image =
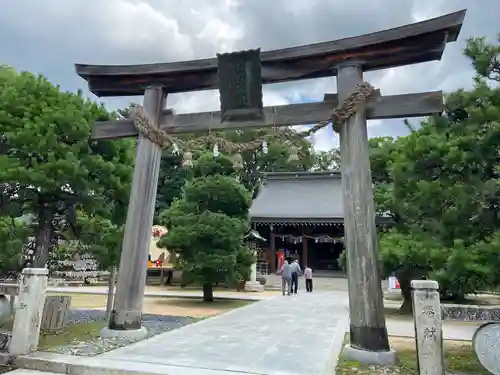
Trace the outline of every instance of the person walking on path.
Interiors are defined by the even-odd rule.
[[[286,290],[288,296],[291,294],[291,288],[292,272],[290,264],[289,264],[288,260],[284,260],[283,264],[280,270],[280,271],[282,278],[282,293],[284,297]]]
[[[291,286],[292,292],[293,294],[297,294],[298,288],[298,282],[299,274],[302,272],[299,264],[298,260],[294,260],[294,262],[290,265],[291,271]]]
[[[308,266],[306,266],[304,271],[304,275],[306,290],[308,292],[312,292],[313,290],[313,282],[312,269]]]

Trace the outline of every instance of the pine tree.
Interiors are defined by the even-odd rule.
[[[193,179],[187,183],[181,199],[175,200],[171,207],[162,217],[162,224],[169,229],[168,234],[161,239],[159,245],[170,249],[179,255],[179,265],[184,274],[190,279],[203,285],[203,299],[208,302],[213,302],[213,284],[219,282],[229,282],[249,275],[250,266],[254,259],[244,240],[249,228],[248,212],[250,204],[250,194],[242,184],[238,182],[230,158],[223,156],[214,157],[209,153],[205,153],[196,160],[193,170]]]
[[[9,188],[2,191],[4,201],[7,190],[9,200],[17,203],[23,210],[36,216],[36,241],[35,252],[32,267],[43,267],[47,264],[51,248],[57,243],[58,233],[73,227],[76,221],[76,212],[81,210],[89,215],[97,214],[108,218],[111,212],[125,211],[128,202],[129,188],[133,162],[129,141],[106,141],[98,142],[89,140],[92,124],[97,120],[110,119],[110,115],[102,105],[98,105],[84,98],[80,91],[76,94],[61,91],[59,87],[51,84],[46,78],[28,73],[18,73],[10,67],[0,66],[0,133],[1,137],[0,160],[0,184]]]

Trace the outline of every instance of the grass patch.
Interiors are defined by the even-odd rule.
[[[370,374],[375,375],[394,375],[398,374],[413,375],[418,375],[415,342],[413,338],[390,337],[390,341],[391,347],[397,351],[398,361],[395,366],[369,366],[363,365],[356,361],[349,361],[340,357],[335,371],[336,375],[366,375]],[[450,372],[476,374],[489,374],[481,365],[478,361],[474,353],[471,342],[467,341],[453,341],[445,340],[444,344],[445,362],[446,370]],[[346,344],[348,341],[348,335],[346,335]]]
[[[144,297],[144,305],[149,306],[147,305],[163,306],[167,307],[171,306],[185,308],[207,308],[225,310],[237,308],[253,303],[255,301],[248,301],[232,299],[219,299],[215,298],[214,302],[204,302],[201,298],[173,297]],[[98,294],[100,295],[73,293],[52,293],[48,295],[52,295],[71,296],[71,308],[86,308],[93,309],[106,307],[107,295]],[[147,309],[143,313],[147,313]]]
[[[169,297],[144,297],[143,314],[147,314],[171,316],[180,316],[196,318],[208,317],[220,314],[227,311],[253,303],[253,301],[247,301],[227,299],[217,299],[213,302],[204,302],[201,298]],[[101,294],[95,295],[91,294],[67,293],[51,293],[51,295],[63,295],[71,297],[71,308],[76,309],[92,309],[105,310],[106,306],[107,296]]]
[[[54,333],[50,333],[41,332],[39,342],[39,350],[45,350],[54,347],[69,345],[77,341],[83,341],[92,340],[99,337],[101,329],[107,324],[105,320],[74,324],[69,324],[60,332],[56,334]],[[0,330],[10,332],[12,333],[13,319],[11,319],[0,326]]]
[[[40,333],[39,350],[46,350],[55,347],[59,347],[69,345],[75,342],[87,341],[95,339],[100,336],[100,331],[107,324],[104,320],[99,321],[67,325],[62,331],[56,334]]]

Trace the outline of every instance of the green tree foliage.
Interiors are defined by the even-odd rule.
[[[124,231],[124,225],[117,224],[109,219],[95,215],[89,216],[83,212],[79,212],[77,217],[76,228],[78,240],[80,244],[85,250],[89,254],[97,261],[101,269],[108,270],[112,267],[117,267],[119,263]]]
[[[496,43],[489,43],[485,37],[473,37],[468,40],[464,53],[471,61],[473,66],[477,73],[477,78],[481,80],[485,79],[500,82],[500,63],[499,59],[500,51],[500,34],[498,35]]]
[[[397,202],[393,199],[393,177],[391,171],[391,166],[397,150],[397,141],[391,137],[378,137],[369,139],[371,172],[374,185],[373,191],[376,213],[385,220],[390,219],[392,227],[397,227],[401,221],[399,214]]]
[[[377,185],[378,205],[391,212],[397,232],[392,231],[381,236],[381,263],[386,275],[395,271],[399,276],[404,292],[408,293],[408,281],[417,276],[433,278],[439,281],[443,298],[462,299],[465,294],[499,285],[497,270],[500,266],[499,255],[500,203],[500,89],[489,80],[499,80],[498,60],[499,46],[489,44],[482,38],[471,38],[464,52],[471,60],[477,72],[474,87],[469,90],[459,90],[447,95],[444,115],[423,120],[419,129],[394,141],[386,141],[372,156],[372,174]]]
[[[381,276],[386,278],[394,274],[399,280],[403,297],[403,302],[400,311],[406,313],[411,312],[411,291],[410,284],[411,280],[426,278],[434,268],[440,269],[445,265],[448,251],[438,242],[419,232],[401,233],[396,230],[392,230],[381,234],[380,241]]]
[[[311,169],[314,163],[314,151],[310,142],[300,137],[294,136],[292,130],[281,130],[288,133],[289,142],[284,142],[281,136],[280,137],[274,128],[261,128],[259,129],[247,129],[239,131],[228,131],[220,133],[224,138],[239,144],[244,144],[265,137],[267,140],[267,153],[260,147],[253,150],[245,150],[241,152],[244,168],[239,173],[242,183],[252,192],[257,188],[260,182],[259,172],[270,172],[306,171]],[[298,149],[298,161],[290,161],[290,152],[292,145]]]
[[[311,169],[314,171],[340,171],[341,165],[340,152],[340,148],[336,148],[326,151],[321,151],[314,153],[314,163]]]
[[[57,233],[62,231],[55,226],[55,221],[71,227],[75,224],[77,211],[81,210],[91,215],[96,213],[103,217],[108,217],[110,211],[117,213],[118,209],[109,210],[111,205],[125,211],[128,201],[132,162],[130,141],[89,141],[91,126],[96,120],[107,120],[111,116],[104,108],[85,99],[81,93],[74,94],[63,92],[43,77],[25,73],[18,73],[7,67],[0,67],[0,183],[9,188],[2,190],[3,198],[16,203],[22,210],[37,215],[36,248],[32,266],[42,267],[47,263],[51,249],[57,239]]]
[[[23,247],[28,241],[28,237],[30,234],[30,229],[24,222],[8,217],[0,217],[0,273],[2,276],[6,276],[10,274],[16,274],[23,268]]]
[[[250,204],[250,195],[244,186],[236,180],[236,176],[231,159],[225,156],[213,157],[212,153],[205,153],[196,160],[193,170],[193,179],[186,184],[181,198],[174,201],[170,209],[161,215],[161,224],[169,229],[168,234],[161,239],[158,245],[174,250],[179,256],[179,267],[186,274],[186,278],[203,284],[204,301],[213,301],[213,284],[224,281],[228,282],[246,276],[253,257],[244,242],[244,236],[249,231],[248,211]]]
[[[163,152],[161,160],[157,194],[155,212],[156,212],[154,223],[159,223],[159,215],[171,206],[171,205],[174,200],[182,195],[182,191],[186,182],[191,178],[191,170],[188,168],[183,168],[182,164],[183,156],[179,153],[174,153],[170,149]]]

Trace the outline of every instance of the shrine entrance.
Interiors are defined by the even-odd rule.
[[[261,53],[257,50],[220,54],[217,58],[173,63],[118,66],[76,65],[76,72],[87,81],[90,91],[99,97],[144,95],[143,106],[136,107],[130,119],[97,123],[92,132],[93,139],[112,139],[138,136],[137,151],[120,264],[116,297],[108,329],[102,332],[102,336],[143,337],[147,334],[141,323],[147,261],[162,150],[176,143],[175,134],[206,132],[210,130],[274,126],[289,126],[316,123],[310,130],[293,135],[308,136],[330,124],[340,137],[343,206],[348,265],[350,316],[350,347],[352,351],[361,350],[366,362],[395,361],[395,354],[390,351],[384,313],[378,261],[378,242],[375,220],[367,131],[367,119],[405,118],[431,115],[442,112],[443,100],[441,91],[384,96],[363,79],[363,72],[390,68],[441,59],[446,44],[457,40],[466,12],[461,11],[433,19],[371,34],[339,40]],[[323,102],[269,107],[262,107],[262,84],[337,76],[337,94],[326,94]],[[167,94],[193,91],[219,88],[222,111],[176,115],[165,107]],[[290,132],[282,131],[284,142]],[[254,140],[257,147],[263,140]],[[185,156],[192,156],[184,150]]]

